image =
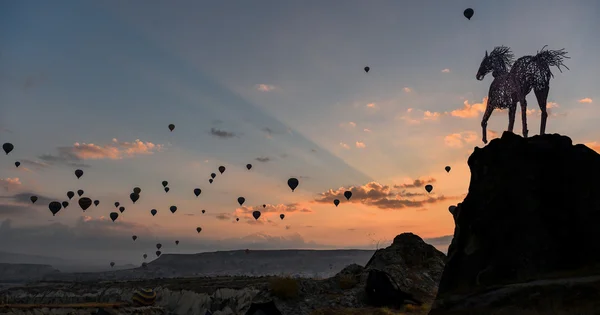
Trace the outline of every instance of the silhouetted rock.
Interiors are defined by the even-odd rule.
[[[33,281],[41,280],[46,276],[59,274],[59,271],[55,269],[50,265],[36,264],[22,264],[0,263],[0,282],[10,282]]]
[[[501,138],[492,140],[485,148],[476,148],[468,161],[471,172],[471,180],[468,194],[463,202],[458,204],[454,212],[456,226],[434,307],[430,314],[439,314],[462,305],[485,304],[482,296],[474,297],[479,291],[489,295],[491,288],[502,288],[504,295],[513,294],[511,303],[518,304],[514,297],[516,291],[544,282],[538,282],[525,285],[505,285],[552,277],[586,277],[599,274],[600,252],[600,181],[600,155],[583,145],[573,145],[570,138],[556,134],[531,137],[527,139],[505,131]],[[521,297],[532,304],[533,295]]]
[[[397,284],[400,290],[421,301],[430,301],[434,299],[436,295],[438,283],[441,277],[446,256],[433,246],[426,243],[418,236],[412,233],[404,233],[395,237],[393,242],[389,247],[377,250],[365,267],[367,272],[372,269],[382,270],[390,275]]]

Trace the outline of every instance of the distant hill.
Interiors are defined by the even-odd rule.
[[[108,264],[102,265],[91,265],[88,263],[77,260],[64,259],[56,257],[37,255],[23,254],[19,253],[3,252],[0,251],[0,264],[23,264],[44,265],[48,265],[62,272],[98,272],[110,270],[130,269],[137,267],[131,264],[123,265],[117,265],[112,269]]]
[[[210,276],[244,275],[249,276],[282,275],[305,277],[330,277],[348,265],[353,264],[365,265],[373,255],[374,250],[251,250],[247,252],[243,250],[210,252],[194,254],[165,254],[147,264],[147,268],[138,267],[134,269],[103,272],[73,273],[63,273],[49,276],[48,280],[67,280],[90,281],[109,279],[122,279],[172,277]]]

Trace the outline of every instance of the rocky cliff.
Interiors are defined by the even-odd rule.
[[[508,305],[537,305],[536,299],[551,299],[552,293],[538,294],[544,290],[539,288],[525,295],[517,293],[533,286],[553,283],[560,292],[567,285],[575,286],[590,282],[597,289],[596,275],[600,275],[600,181],[600,155],[583,145],[573,145],[570,138],[556,134],[537,136],[526,139],[506,131],[500,139],[492,140],[484,149],[476,148],[468,161],[471,172],[471,180],[468,193],[464,201],[451,210],[455,220],[455,231],[431,315],[445,314],[450,311],[472,307],[486,307]],[[584,292],[580,286],[579,293]]]

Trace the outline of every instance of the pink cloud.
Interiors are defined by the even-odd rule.
[[[22,185],[22,184],[19,178],[15,177],[16,178],[10,178],[0,179],[0,187],[1,187],[8,191],[9,190],[11,190],[17,188]]]
[[[478,137],[477,133],[473,131],[465,131],[463,132],[455,133],[445,136],[444,141],[445,145],[449,147],[456,148],[461,148],[465,145],[476,141]]]
[[[469,104],[468,100],[464,100],[464,106],[460,109],[454,110],[450,112],[451,116],[463,118],[470,118],[477,117],[484,112],[487,104],[487,97],[485,97],[481,103]]]
[[[594,101],[590,98],[583,98],[577,101],[580,103],[591,103]]]
[[[450,69],[448,68],[446,68],[440,71],[443,73],[450,73]]]
[[[267,84],[258,84],[254,87],[259,91],[264,92],[269,92],[275,89],[275,86]]]
[[[365,148],[366,146],[367,145],[363,142],[357,141],[356,142],[355,144],[357,148]]]
[[[115,160],[138,155],[147,155],[163,149],[162,145],[149,142],[144,142],[138,139],[132,142],[120,142],[116,139],[113,139],[111,144],[103,145],[98,145],[91,143],[75,143],[73,147],[67,148],[62,148],[63,150],[68,151],[69,154],[79,159],[85,160],[86,159],[111,159]]]
[[[350,149],[350,146],[348,144],[341,142],[340,141],[340,146],[345,149]]]

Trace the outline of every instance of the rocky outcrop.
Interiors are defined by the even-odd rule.
[[[35,264],[20,264],[4,263],[0,263],[0,282],[10,282],[33,281],[39,280],[46,276],[59,273],[60,272],[49,265]]]
[[[437,291],[437,286],[443,272],[446,256],[433,246],[426,243],[418,236],[412,233],[404,233],[395,237],[392,244],[386,248],[377,250],[365,267],[367,271],[371,269],[376,269],[384,271],[391,275],[402,291],[409,294],[422,301],[430,301],[435,298]]]
[[[483,292],[489,296],[491,291],[498,290],[510,291],[521,290],[523,286],[511,284],[550,278],[563,278],[562,284],[573,282],[567,279],[587,277],[600,274],[600,192],[600,155],[584,145],[573,145],[570,138],[556,134],[537,136],[526,139],[506,131],[500,139],[492,140],[484,149],[476,148],[468,161],[471,172],[471,180],[468,194],[463,202],[452,209],[455,220],[455,231],[431,315],[437,315],[481,301]],[[536,295],[521,297],[521,302],[535,303]],[[515,305],[520,302],[514,298],[510,301]]]

